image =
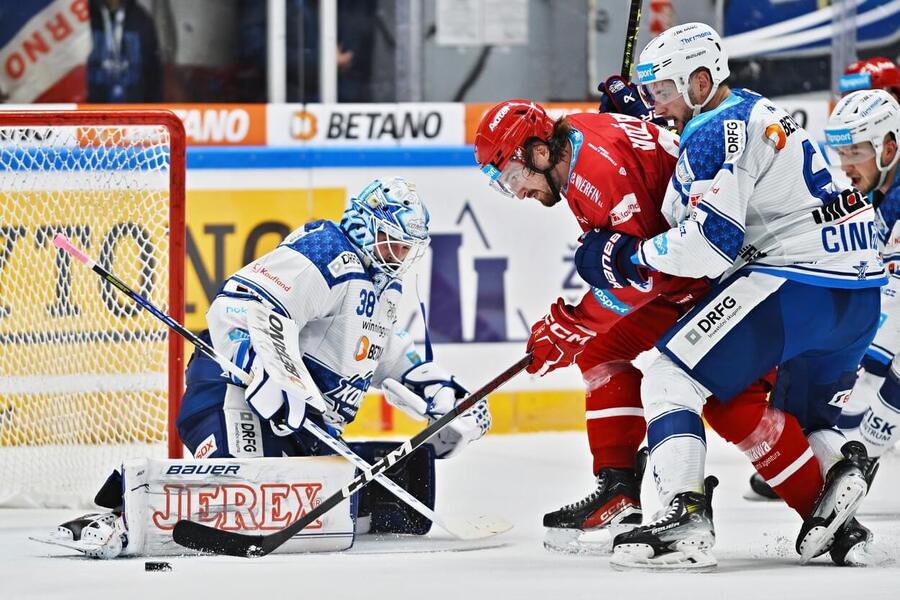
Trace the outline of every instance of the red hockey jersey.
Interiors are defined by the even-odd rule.
[[[671,228],[662,215],[661,205],[678,157],[678,138],[674,133],[627,115],[585,113],[570,116],[569,120],[575,131],[572,136],[572,157],[568,179],[561,192],[582,229],[586,231],[596,228],[611,229],[646,240]],[[576,308],[576,313],[590,327],[599,333],[606,331],[619,320],[639,307],[659,297],[688,307],[709,288],[705,281],[677,278],[654,272],[645,286],[605,290],[591,289]]]

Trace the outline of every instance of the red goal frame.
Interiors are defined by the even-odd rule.
[[[183,123],[171,110],[102,110],[34,110],[0,111],[0,126],[26,127],[71,126],[106,126],[110,127],[135,125],[162,126],[168,130],[170,147],[169,190],[169,294],[168,301],[170,314],[177,322],[184,323],[185,312],[185,204],[186,137]],[[175,427],[184,387],[184,370],[183,341],[179,335],[172,333],[168,339],[168,371],[167,434],[168,454],[170,458],[181,458],[184,450]]]

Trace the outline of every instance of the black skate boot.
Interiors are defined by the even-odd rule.
[[[749,480],[750,489],[743,494],[744,499],[754,501],[777,501],[782,499],[778,495],[759,473],[754,473]]]
[[[548,550],[568,553],[609,554],[611,539],[617,534],[641,524],[642,516],[640,497],[641,484],[647,459],[647,449],[643,448],[637,453],[635,469],[601,469],[597,476],[597,488],[584,499],[544,515],[543,524],[546,529],[544,545]],[[606,530],[610,535],[591,540],[581,540],[583,532]]]
[[[711,502],[713,490],[718,484],[718,480],[711,476],[705,479],[704,493],[686,492],[676,495],[667,508],[659,512],[652,522],[616,536],[613,545],[613,554],[609,565],[618,570],[636,569],[649,570],[707,570],[716,567],[716,560],[708,551],[716,543]]]
[[[856,441],[851,441],[844,444],[840,451],[845,457],[830,468],[826,476],[824,486],[810,516],[804,520],[796,544],[796,550],[801,555],[801,565],[830,550],[837,531],[852,519],[865,496],[877,469],[877,463],[869,462],[864,444]]]
[[[868,566],[874,557],[871,551],[871,544],[873,536],[870,530],[853,518],[839,530],[829,551],[832,561],[839,566]]]

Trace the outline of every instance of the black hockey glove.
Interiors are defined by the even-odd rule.
[[[618,75],[612,75],[604,82],[599,84],[597,88],[601,95],[600,97],[599,112],[603,113],[614,112],[628,115],[666,127],[667,123],[665,119],[657,118],[652,109],[645,104],[636,87]]]

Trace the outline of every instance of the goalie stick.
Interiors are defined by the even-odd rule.
[[[252,377],[189,330],[134,291],[117,277],[102,267],[74,246],[64,234],[58,234],[53,241],[54,245],[69,254],[110,283],[214,360],[223,368],[234,375],[246,385]],[[472,540],[488,537],[508,530],[513,526],[501,519],[484,516],[475,521],[463,518],[453,518],[451,523],[440,517],[431,509],[383,474],[378,474],[375,479],[392,494],[451,535],[464,540]],[[323,429],[306,418],[302,424],[306,430],[364,472],[369,470],[373,467],[356,454],[341,441],[336,439]]]
[[[264,556],[272,552],[317,519],[372,481],[374,477],[401,461],[476,403],[498,388],[524,369],[532,361],[529,353],[479,389],[460,401],[457,406],[409,440],[354,478],[349,484],[326,499],[316,507],[285,528],[267,535],[250,535],[221,530],[187,520],[179,520],[173,528],[173,539],[180,545],[205,552],[251,558]]]

